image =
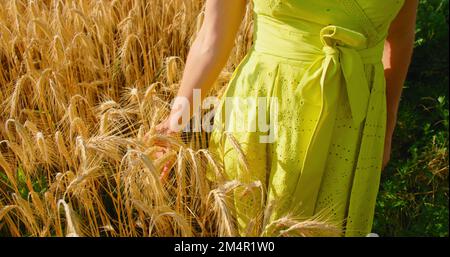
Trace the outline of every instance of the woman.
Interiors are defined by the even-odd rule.
[[[227,179],[236,179],[245,184],[259,180],[267,191],[264,198],[253,197],[250,193],[235,192],[235,206],[240,235],[258,235],[249,225],[252,221],[259,225],[263,204],[272,204],[270,220],[278,219],[289,213],[306,219],[324,213],[341,224],[346,236],[363,236],[370,233],[381,171],[388,163],[400,96],[412,54],[417,4],[416,0],[254,0],[254,45],[236,70],[227,88],[214,121],[215,127],[210,140],[210,150],[223,160]],[[207,0],[203,25],[190,51],[177,99],[187,99],[189,103],[177,100],[168,118],[157,127],[158,132],[170,134],[178,132],[179,112],[192,110],[193,89],[201,89],[203,97],[208,92],[227,60],[246,8],[246,0]],[[232,130],[234,126],[245,121],[256,121],[265,115],[271,125],[269,130]],[[226,97],[264,99],[253,105],[225,104]],[[242,165],[239,154],[244,154],[247,165]],[[236,140],[242,149],[240,153],[234,149]],[[238,111],[244,116],[234,116]]]

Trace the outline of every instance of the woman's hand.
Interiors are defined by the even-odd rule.
[[[391,132],[387,132],[386,134],[384,146],[384,150],[382,166],[382,170],[384,170],[388,164],[390,160],[392,145],[392,134]]]
[[[155,130],[158,134],[165,135],[173,135],[177,133],[177,132],[172,129],[170,123],[170,117],[168,117],[159,124],[156,126]]]
[[[384,150],[382,166],[382,170],[384,170],[388,164],[390,160],[391,154],[392,144],[392,140],[397,121],[397,113],[393,111],[389,112],[388,111],[386,129],[384,146]]]
[[[158,135],[172,136],[176,136],[177,132],[171,129],[170,122],[170,117],[169,117],[156,126],[155,131]],[[167,143],[167,141],[156,140],[154,141],[155,145],[160,149],[153,154],[153,158],[157,159],[162,158],[165,154],[171,150],[171,146]],[[167,178],[171,168],[175,161],[175,160],[171,159],[164,164],[159,178],[162,183],[167,182]],[[148,132],[144,137],[145,141],[149,140],[150,137],[152,132]]]

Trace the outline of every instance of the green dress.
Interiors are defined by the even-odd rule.
[[[290,214],[306,219],[321,215],[342,226],[345,236],[366,236],[371,230],[381,171],[386,122],[386,86],[382,61],[383,49],[389,26],[403,5],[404,0],[254,0],[254,45],[235,71],[225,91],[214,120],[214,130],[211,135],[209,149],[216,157],[223,161],[226,179],[253,185],[252,190],[246,190],[240,186],[234,193],[234,202],[240,235],[255,235],[248,232],[248,223],[261,222],[263,208],[271,204],[269,222]],[[262,197],[253,193],[259,188],[265,189]],[[208,179],[217,180],[213,172],[208,172]],[[272,126],[260,126],[258,120],[265,121]],[[249,124],[258,124],[256,131]]]

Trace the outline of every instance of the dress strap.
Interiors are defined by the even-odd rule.
[[[379,34],[375,26],[372,21],[367,15],[363,9],[357,1],[358,0],[338,0],[342,5],[347,14],[354,19],[357,23],[361,25],[362,30],[365,32],[368,39],[369,47],[378,43],[379,39]]]

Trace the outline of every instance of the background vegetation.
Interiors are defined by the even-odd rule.
[[[383,174],[379,197],[378,197],[374,230],[384,236],[448,236],[449,209],[448,152],[449,113],[448,62],[449,39],[448,28],[448,0],[421,0],[418,14],[417,33],[415,50],[411,67],[405,87],[399,112],[399,120],[394,138],[392,161]]]

